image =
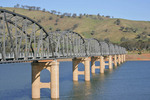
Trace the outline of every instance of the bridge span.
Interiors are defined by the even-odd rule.
[[[78,75],[84,75],[85,77],[85,81],[90,81],[90,73],[91,73],[95,73],[95,69],[100,69],[100,73],[103,74],[105,71],[105,65],[109,65],[109,69],[113,69],[113,66],[117,67],[117,65],[119,65],[124,62],[125,62],[125,59],[126,49],[117,45],[115,45],[111,43],[107,43],[93,38],[87,39],[84,38],[79,34],[75,32],[69,31],[64,31],[48,32],[40,25],[35,21],[23,15],[18,14],[13,12],[2,9],[0,9],[0,64],[7,63],[31,62],[32,68],[32,98],[40,98],[40,89],[43,88],[47,88],[51,89],[51,98],[59,98],[59,63],[60,59],[71,59],[73,63],[72,68],[73,66],[73,81],[78,81]],[[40,82],[40,72],[44,69],[48,69],[51,73],[51,82],[47,83],[44,83]],[[83,63],[85,68],[85,71],[78,71],[78,65],[79,63]],[[99,61],[100,62],[100,66],[95,66],[95,61]],[[108,63],[105,63],[106,60],[108,60]],[[90,66],[91,68],[91,72],[90,71]],[[91,66],[90,64],[91,61]]]

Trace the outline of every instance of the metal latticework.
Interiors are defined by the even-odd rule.
[[[81,57],[86,56],[85,41],[79,34],[74,32],[69,31],[65,31],[59,32],[61,31],[55,31],[57,32],[53,32],[49,33],[49,38],[51,42],[52,48],[53,53],[54,51],[53,57]]]
[[[109,55],[110,51],[109,46],[106,42],[100,42],[101,46],[101,54],[104,55]]]
[[[33,59],[47,57],[49,53],[49,52],[48,35],[44,29],[37,23],[28,17],[13,13],[9,11],[4,10],[0,10],[0,44],[1,48],[0,50],[2,58],[4,61],[10,59],[19,60],[17,59],[22,59],[26,60],[29,59]]]
[[[118,45],[109,44],[104,42],[100,42],[96,39],[92,38],[93,39],[85,39],[79,34],[74,32],[68,31],[59,31],[47,33],[44,29],[43,27],[33,20],[25,16],[18,14],[2,9],[0,9],[0,61],[8,61],[29,60],[49,59],[60,58],[66,58],[94,56],[99,56],[121,54],[125,54],[126,52],[125,48],[117,46]]]
[[[101,48],[99,41],[96,39],[93,38],[89,39],[85,39],[86,43],[85,41],[86,45],[87,56],[94,56],[101,55],[101,50],[100,46]]]

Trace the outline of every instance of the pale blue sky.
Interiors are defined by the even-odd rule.
[[[12,7],[17,4],[24,5],[34,6],[38,6],[45,9],[51,11],[49,10],[54,10],[62,12],[75,13],[79,14],[80,13],[95,14],[99,13],[102,15],[106,15],[104,16],[110,15],[108,16],[113,16],[116,18],[121,18],[133,20],[139,20],[150,21],[150,0],[0,0],[0,6],[7,7]]]

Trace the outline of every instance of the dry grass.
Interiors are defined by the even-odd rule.
[[[112,19],[104,18],[104,20],[93,19],[84,17],[80,19],[81,18],[67,18],[69,17],[60,18],[59,16],[51,14],[47,12],[37,11],[31,11],[19,8],[2,8],[4,9],[12,11],[15,10],[15,12],[29,17],[35,20],[36,21],[41,20],[40,24],[47,30],[48,33],[50,31],[49,28],[52,27],[52,31],[54,31],[58,28],[62,30],[65,30],[70,28],[73,27],[74,24],[78,24],[78,26],[74,31],[80,34],[84,37],[87,38],[91,38],[93,37],[99,39],[109,38],[111,41],[112,42],[119,43],[121,38],[124,37],[129,38],[127,39],[132,39],[136,37],[136,35],[141,33],[145,31],[150,34],[150,22],[142,21],[134,21],[122,19],[119,20],[121,21],[120,25],[115,25],[114,22],[118,19]],[[126,27],[138,29],[136,33],[132,32],[123,32],[119,30],[121,26]],[[94,35],[91,35],[91,33],[94,29],[95,32]],[[49,20],[50,15],[51,16],[53,17],[53,20]],[[57,23],[57,25],[55,25],[56,21],[56,19],[60,19],[59,20]],[[107,33],[106,31],[107,29]]]

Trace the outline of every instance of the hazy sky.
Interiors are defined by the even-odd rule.
[[[133,20],[139,20],[150,21],[150,0],[0,0],[0,6],[7,7],[12,7],[17,4],[24,5],[34,6],[38,6],[45,9],[51,11],[49,10],[54,10],[62,12],[75,13],[80,14],[78,13],[95,14],[99,13],[102,15],[106,15],[104,16],[110,15],[108,16],[113,16],[116,18],[121,18]]]

